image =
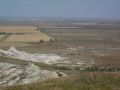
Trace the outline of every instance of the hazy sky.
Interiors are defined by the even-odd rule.
[[[97,18],[95,17],[104,18],[120,18],[120,0],[0,0],[0,16],[9,17],[9,16],[16,17],[35,17],[68,17],[80,17]]]

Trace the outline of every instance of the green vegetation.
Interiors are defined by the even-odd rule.
[[[2,33],[2,35],[7,33],[3,32],[0,32],[1,35]]]

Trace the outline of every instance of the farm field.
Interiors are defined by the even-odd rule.
[[[16,35],[12,35],[5,40],[5,42],[40,42],[40,40],[46,41],[50,41],[51,37],[50,37],[47,35],[42,33],[39,33],[35,34],[28,34]]]
[[[3,33],[1,32],[10,33],[37,33],[38,32],[36,27],[32,26],[0,26],[0,32]]]
[[[5,26],[7,25],[3,26],[0,26],[0,31],[1,35],[0,33],[0,38],[2,42],[17,42],[15,43],[19,42],[32,43],[36,42],[40,42],[41,40],[47,42],[45,41],[50,41],[50,39],[53,39],[51,37],[44,33],[42,33],[42,32],[37,30],[37,27],[33,26],[13,26],[15,25],[11,26],[12,25],[8,26],[10,25]]]

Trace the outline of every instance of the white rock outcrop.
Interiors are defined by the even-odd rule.
[[[37,66],[32,63],[29,63],[28,65],[21,67],[22,66],[6,63],[2,63],[1,61],[0,66],[0,85],[4,86],[9,85],[17,85],[15,84],[22,85],[27,84],[35,82],[42,81],[53,78],[58,78],[59,76],[59,75],[58,72],[52,71],[51,71],[40,69],[41,68]],[[67,76],[66,75],[60,72],[59,73],[62,74],[63,76]]]
[[[0,50],[0,56],[10,57],[13,58],[22,60],[26,60],[35,62],[39,62],[48,64],[52,64],[61,63],[62,61],[62,63],[66,60],[64,59],[68,59],[69,58],[62,57],[55,54],[43,54],[35,53],[35,54],[24,52],[26,51],[20,51],[13,47],[11,47],[8,51]]]

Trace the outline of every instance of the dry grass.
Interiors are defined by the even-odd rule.
[[[75,35],[76,37],[76,35],[81,36],[99,36],[99,34],[93,33],[75,33],[71,32],[73,33],[54,33],[50,35],[71,35],[71,36]]]
[[[102,72],[104,73],[99,72],[95,72],[93,73],[89,72],[87,73],[82,73],[78,76],[73,76],[65,78],[62,78],[50,80],[44,82],[40,82],[35,84],[35,83],[33,84],[21,86],[16,86],[8,87],[2,90],[120,90],[120,73],[118,72]]]
[[[6,35],[0,35],[0,39],[4,37]]]
[[[0,32],[11,33],[37,33],[38,32],[36,28],[37,27],[31,26],[0,26]]]
[[[52,38],[50,37],[46,34],[42,33],[38,33],[40,34],[26,34],[16,35],[12,35],[5,40],[5,42],[39,42],[40,40],[47,41],[48,41]]]
[[[118,53],[115,54],[103,56],[93,56],[94,58],[94,62],[95,60],[96,65],[101,66],[105,66],[118,67],[120,66],[120,54]]]

